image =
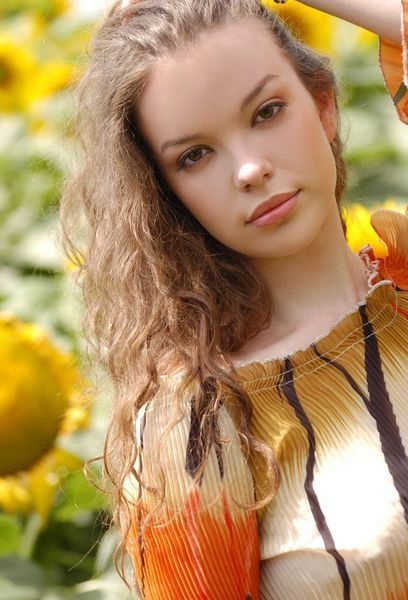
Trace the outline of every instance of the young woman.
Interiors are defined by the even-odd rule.
[[[80,171],[66,190],[61,209],[66,248],[79,263],[87,310],[84,328],[115,387],[104,455],[105,474],[111,485],[115,521],[134,570],[133,588],[146,600],[343,599],[368,600],[402,599],[408,596],[408,215],[380,209],[372,216],[372,225],[388,247],[388,258],[378,260],[368,246],[355,255],[347,245],[341,207],[348,172],[342,155],[336,81],[329,60],[292,37],[273,11],[256,0],[132,0],[115,4],[96,35],[90,64],[80,86],[79,132],[85,149]],[[305,3],[376,32],[380,37],[380,65],[400,120],[408,124],[407,0],[318,0]]]

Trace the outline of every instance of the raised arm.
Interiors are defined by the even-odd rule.
[[[392,99],[400,119],[403,123],[408,124],[408,0],[298,0],[299,2],[345,20],[362,27],[377,34],[380,40],[379,55],[380,65],[387,90]]]
[[[141,469],[143,482],[157,487],[161,477],[156,465],[158,458],[163,471],[163,481],[168,512],[156,515],[153,526],[148,526],[143,537],[140,533],[141,516],[149,513],[157,500],[144,488],[140,495],[136,480],[129,479],[125,485],[127,498],[134,500],[138,499],[138,506],[132,509],[131,532],[127,547],[134,569],[135,578],[144,600],[188,600],[221,598],[227,600],[259,600],[259,571],[260,565],[257,520],[255,511],[247,512],[234,506],[232,496],[241,503],[250,504],[254,502],[254,487],[251,473],[242,453],[235,427],[226,409],[222,407],[217,417],[221,436],[229,441],[221,450],[213,447],[200,485],[192,486],[198,457],[194,440],[199,432],[197,419],[187,403],[184,416],[170,431],[160,452],[159,440],[166,426],[171,422],[173,413],[171,394],[154,402],[139,414],[136,430],[137,444],[142,451],[135,467]]]
[[[304,4],[340,18],[368,30],[397,44],[401,44],[401,24],[402,4],[401,0],[297,0]]]

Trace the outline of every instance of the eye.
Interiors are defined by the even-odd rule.
[[[188,168],[199,162],[203,155],[199,153],[206,148],[201,147],[197,147],[190,150],[185,154],[181,157],[177,163],[179,169]],[[193,164],[186,164],[186,160],[191,160]]]
[[[203,147],[197,147],[191,149],[180,158],[177,162],[178,170],[192,167],[200,161],[205,155],[201,154],[201,152],[206,149]],[[266,114],[266,117],[263,118],[261,122],[266,121],[270,121],[287,105],[283,102],[279,101],[278,102],[274,102],[269,102],[263,106],[258,110],[256,114],[261,116]],[[190,164],[185,161],[190,160],[191,162]]]
[[[280,101],[278,102],[269,102],[262,107],[258,110],[257,114],[262,116],[266,114],[266,117],[263,118],[263,121],[267,121],[273,119],[286,105],[285,103]]]

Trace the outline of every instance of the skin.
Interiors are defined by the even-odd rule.
[[[348,21],[372,32],[396,44],[401,45],[401,13],[402,11],[401,0],[302,0],[301,3],[311,7]]]
[[[242,20],[209,32],[203,32],[188,50],[160,59],[155,66],[136,110],[139,126],[163,176],[172,190],[204,227],[223,244],[246,256],[260,272],[267,283],[274,309],[274,316],[269,328],[245,345],[231,360],[263,359],[297,349],[323,333],[367,294],[368,285],[362,260],[351,251],[344,238],[335,198],[336,168],[330,144],[336,133],[335,107],[332,93],[315,101],[271,35],[256,20]],[[300,189],[300,195],[292,212],[279,222],[262,228],[247,223],[250,214],[259,204],[273,195]],[[277,75],[241,113],[240,106],[242,100],[266,74]],[[161,153],[161,146],[167,140],[201,131],[205,135]],[[182,157],[187,158],[184,169],[178,163]]]

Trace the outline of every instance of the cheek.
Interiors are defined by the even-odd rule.
[[[316,155],[320,155],[327,144],[327,138],[325,138],[323,129],[322,129],[320,121],[312,118],[303,117],[299,115],[294,124],[293,139],[292,139],[294,148],[293,149],[297,155],[302,154],[307,161],[313,160]]]
[[[234,226],[236,229],[236,222],[231,211],[225,191],[213,180],[210,186],[207,177],[201,184],[195,179],[194,184],[182,184],[178,183],[174,190],[181,202],[185,205],[188,210],[210,234],[221,242],[228,245],[230,238],[234,238]]]
[[[222,238],[229,237],[229,233],[232,223],[232,216],[226,205],[223,205],[218,202],[213,202],[210,196],[209,196],[201,203],[190,203],[190,207],[186,205],[189,210],[209,233],[221,241],[222,241]]]
[[[325,131],[318,116],[309,115],[308,119],[300,117],[297,121],[296,136],[291,149],[287,149],[288,156],[292,156],[306,174],[312,177],[313,181],[318,185],[328,189],[333,187],[333,182],[336,178],[336,168],[335,161],[331,147]]]
[[[184,176],[168,177],[167,181],[170,188],[191,213],[201,222],[205,221],[214,222],[220,215],[224,208],[221,198],[225,198],[225,190],[219,177],[216,173],[207,166],[203,169],[201,173],[197,172],[193,174]],[[215,197],[218,202],[213,202]]]
[[[211,193],[209,189],[207,194],[205,194],[203,189],[196,185],[183,184],[183,182],[178,182],[178,185],[171,186],[173,191],[188,210],[192,214],[201,222],[203,218],[207,217],[208,218],[211,212],[209,206],[208,199]]]

